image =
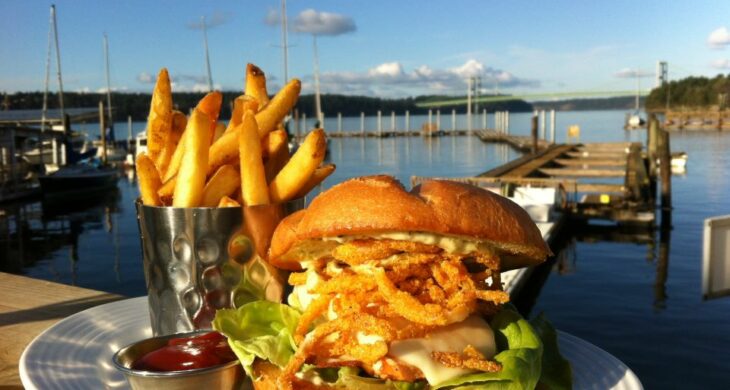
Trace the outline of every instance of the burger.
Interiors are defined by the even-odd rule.
[[[491,388],[535,388],[539,382],[557,388],[569,386],[570,376],[569,365],[558,355],[553,332],[544,320],[533,326],[508,305],[510,296],[501,288],[500,272],[541,263],[552,253],[534,223],[521,207],[507,199],[480,188],[450,181],[428,180],[408,191],[391,176],[370,176],[348,180],[329,189],[313,200],[310,206],[285,218],[273,233],[268,262],[291,273],[287,279],[292,288],[287,304],[262,301],[251,302],[236,309],[218,310],[213,327],[225,334],[257,389],[321,389],[344,388],[386,389]]]

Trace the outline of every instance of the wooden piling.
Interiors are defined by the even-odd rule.
[[[657,141],[659,129],[659,122],[655,114],[650,114],[647,130],[647,153],[649,165],[649,184],[651,203],[654,205],[657,197]]]
[[[405,113],[405,131],[406,133],[410,132],[410,119],[409,110],[406,110]]]
[[[361,112],[360,118],[361,132],[361,133],[364,138],[365,130],[365,117],[364,112]]]
[[[551,123],[550,130],[550,141],[551,143],[555,143],[556,122],[556,112],[553,108],[550,113],[550,119]]]
[[[670,138],[668,132],[662,129],[658,129],[658,150],[660,162],[660,167],[659,167],[661,178],[661,206],[663,213],[670,211],[672,209],[671,190],[671,165]]]

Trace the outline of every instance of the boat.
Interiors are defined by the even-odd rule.
[[[638,69],[636,72],[637,84],[637,88],[635,98],[635,107],[633,113],[627,113],[625,122],[624,127],[625,130],[632,130],[636,129],[645,128],[646,124],[646,120],[641,116],[640,111],[640,107],[639,103],[640,97],[640,73]]]
[[[53,140],[44,140],[41,145],[35,138],[28,138],[24,141],[23,152],[16,152],[16,156],[32,166],[39,166],[45,164],[50,164],[54,163],[54,151]],[[89,142],[85,133],[76,132],[72,132],[65,143],[66,147],[79,154],[84,158],[93,156],[96,152],[91,142]],[[57,145],[56,150],[57,157],[56,162],[61,161],[61,147]]]
[[[103,167],[92,162],[83,162],[79,163],[60,167],[57,171],[50,174],[39,176],[39,181],[44,197],[51,196],[68,196],[76,194],[84,194],[84,195],[98,191],[111,189],[116,187],[117,179],[117,170],[109,167]]]

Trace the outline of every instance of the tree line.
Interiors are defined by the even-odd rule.
[[[419,103],[438,100],[455,99],[460,97],[436,95],[391,99],[363,96],[353,96],[334,94],[322,94],[321,99],[322,110],[327,117],[336,116],[338,112],[345,116],[359,116],[362,111],[369,116],[375,115],[378,110],[388,116],[392,110],[401,115],[407,110],[413,115],[428,113],[428,108],[417,107]],[[112,93],[112,103],[115,121],[125,121],[129,115],[135,121],[146,120],[152,95],[148,93]],[[31,109],[41,109],[43,105],[43,92],[18,92],[11,94],[4,94],[2,102],[2,110]],[[64,107],[97,107],[100,100],[106,102],[106,95],[91,93],[80,93],[70,92],[64,94]],[[532,112],[532,105],[522,100],[517,99],[479,104],[479,110],[486,109],[490,112],[505,110],[513,112]],[[173,93],[174,106],[177,110],[188,113],[198,102],[203,97],[202,93],[178,93]],[[310,118],[315,117],[315,102],[314,95],[302,95],[295,108],[301,114],[305,114]],[[220,116],[223,120],[230,118],[233,101],[241,92],[227,92],[223,92],[223,105]],[[50,109],[58,107],[58,94],[49,92],[48,105]],[[464,104],[448,107],[441,107],[442,113],[454,109],[458,113],[467,112]]]
[[[702,109],[715,108],[724,109],[730,107],[730,75],[719,74],[712,78],[697,76],[693,76],[678,80],[672,81],[652,90],[646,99],[646,106],[647,110],[662,110],[666,108],[677,109]]]

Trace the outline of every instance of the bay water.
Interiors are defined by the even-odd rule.
[[[530,315],[544,312],[557,328],[584,339],[609,352],[631,367],[648,389],[681,388],[726,388],[730,382],[730,297],[704,301],[701,288],[703,222],[705,218],[730,214],[730,134],[717,132],[672,132],[672,151],[685,151],[690,155],[686,173],[673,176],[673,230],[661,241],[658,232],[652,231],[638,239],[632,235],[586,234],[580,228],[565,241],[545,282],[534,299]],[[58,282],[131,296],[145,295],[145,287],[134,201],[138,195],[134,173],[128,170],[120,179],[117,190],[95,200],[52,204],[36,201],[0,206],[0,270]],[[334,138],[330,139],[328,160],[337,165],[337,170],[316,192],[351,177],[380,173],[394,175],[408,187],[411,176],[463,177],[475,175],[519,157],[519,153],[504,145],[486,144],[475,137],[445,136],[433,138],[412,137],[376,138]],[[624,111],[557,112],[556,141],[565,143],[567,126],[580,125],[580,142],[643,142],[646,138],[645,130],[623,131]],[[513,114],[510,119],[510,133],[529,135],[530,114]],[[395,127],[388,112],[381,120],[384,131],[406,127],[403,115],[396,116]],[[342,118],[342,131],[360,131],[360,118]],[[429,119],[425,116],[410,116],[410,128],[417,129]],[[327,130],[336,131],[339,124],[336,117],[328,117],[325,122]],[[368,130],[377,130],[378,120],[370,115],[365,123]],[[127,123],[117,123],[117,136],[126,138]],[[451,115],[441,115],[442,128],[451,129]],[[90,124],[80,130],[98,134],[98,126]],[[144,128],[144,123],[133,123],[133,135]],[[465,117],[457,116],[457,127],[465,127]],[[488,115],[487,122],[493,127],[493,115]],[[474,119],[475,127],[483,121],[478,117]],[[659,256],[663,249],[669,256]]]

